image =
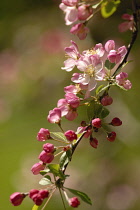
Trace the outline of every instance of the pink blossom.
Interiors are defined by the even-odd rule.
[[[66,25],[70,25],[76,21],[78,20],[78,11],[76,7],[74,6],[67,6],[63,3],[62,2],[59,6],[60,9],[64,11],[65,15],[65,21]]]
[[[43,150],[48,153],[53,153],[54,151],[54,145],[50,143],[47,143],[43,145]]]
[[[72,70],[73,70],[73,69],[77,63],[78,58],[79,60],[80,54],[78,48],[78,47],[74,41],[71,41],[72,45],[68,47],[65,48],[65,51],[68,57],[69,57],[64,63],[65,67],[62,67],[62,69],[68,71],[68,72]]]
[[[62,4],[63,3],[67,6],[76,6],[78,2],[78,0],[62,0]]]
[[[19,206],[22,202],[25,197],[25,195],[24,194],[19,192],[16,192],[11,195],[10,196],[10,202],[15,206]]]
[[[80,90],[80,88],[78,86],[74,85],[70,85],[65,87],[64,88],[65,93],[70,93],[77,94]]]
[[[81,20],[86,20],[93,12],[93,10],[91,6],[90,5],[86,5],[84,4],[78,7],[78,19]]]
[[[80,40],[84,40],[86,38],[87,34],[89,31],[89,30],[83,23],[79,23],[77,24],[76,24],[71,28],[70,33],[71,33],[78,36]]]
[[[66,93],[65,96],[65,98],[61,99],[59,99],[57,105],[60,109],[63,117],[64,115],[65,117],[65,118],[71,121],[75,119],[78,115],[76,111],[76,108],[80,105],[80,101],[79,96],[78,98],[75,94],[71,93]]]
[[[41,170],[44,170],[45,166],[43,163],[43,162],[40,161],[39,163],[35,163],[32,167],[31,170],[34,175],[35,175],[39,174]]]
[[[44,141],[48,139],[50,139],[50,133],[48,129],[42,128],[41,128],[38,133],[37,136],[37,140],[40,141]]]
[[[69,205],[75,208],[79,206],[80,204],[80,202],[77,197],[72,197],[74,198],[70,198],[69,201]]]
[[[116,63],[116,64],[122,61],[122,60],[126,54],[127,52],[127,50],[125,46],[121,46],[123,47],[118,48],[118,50],[111,50],[108,55],[107,57],[110,62],[112,63]]]
[[[128,30],[133,30],[134,28],[134,19],[133,15],[125,14],[123,14],[122,17],[122,19],[126,20],[126,21],[118,25],[120,26],[118,26],[119,32],[124,32]]]
[[[54,156],[52,153],[48,153],[43,150],[40,154],[38,158],[44,163],[49,163],[53,161],[54,157]]]
[[[99,81],[103,80],[104,74],[102,67],[103,66],[102,62],[97,54],[93,55],[86,55],[81,58],[77,63],[77,68],[84,73],[80,74],[81,73],[74,73],[72,78],[71,80],[76,83],[79,83],[83,85],[88,85],[88,91],[92,91],[96,86],[97,84],[96,80],[100,80]]]
[[[114,40],[108,40],[105,44],[105,49],[107,52],[111,52],[110,51],[115,49],[115,44]]]
[[[98,43],[98,45],[97,43],[93,49],[96,53],[98,55],[100,56],[98,57],[102,57],[104,54],[105,50],[102,44],[100,43]]]
[[[69,130],[64,133],[64,134],[68,141],[72,141],[77,139],[77,135],[73,130]]]
[[[122,86],[126,89],[131,89],[132,87],[132,85],[130,81],[126,79],[128,76],[128,74],[124,72],[122,72],[116,76],[116,81],[118,85]]]
[[[49,114],[47,118],[50,123],[59,123],[61,119],[61,110],[58,108],[54,108],[54,109],[49,111]]]

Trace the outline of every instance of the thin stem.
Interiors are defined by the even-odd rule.
[[[62,194],[60,187],[59,190],[62,201],[64,208],[66,210],[66,208],[64,200]]]
[[[55,157],[63,153],[65,151],[62,151],[58,153],[55,155]]]
[[[56,187],[51,193],[51,194],[45,204],[41,209],[42,210],[44,210],[50,200],[52,196],[56,190]]]

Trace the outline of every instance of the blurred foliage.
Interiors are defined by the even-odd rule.
[[[115,39],[120,44],[128,44],[131,37],[131,32],[127,32],[123,34],[119,33],[117,27],[121,21],[121,14],[127,12],[126,8],[130,9],[131,5],[129,0],[123,1],[114,15],[108,19],[102,19],[100,14],[96,15],[94,19],[89,22],[91,32],[86,41],[80,41],[74,36],[69,34],[69,27],[64,26],[64,17],[58,6],[61,1],[55,0],[12,0],[0,1],[0,104],[0,109],[1,115],[0,119],[1,155],[1,189],[0,187],[1,201],[0,210],[6,209],[11,210],[16,208],[20,210],[31,209],[33,203],[27,198],[20,207],[13,207],[9,201],[9,195],[16,191],[25,192],[35,187],[39,188],[38,181],[40,177],[32,175],[30,171],[31,166],[38,161],[38,155],[42,148],[42,144],[36,141],[36,135],[41,127],[47,128],[53,131],[57,130],[57,126],[49,124],[46,119],[49,110],[55,107],[57,100],[63,97],[63,87],[70,83],[71,73],[67,73],[61,70],[65,58],[64,47],[69,46],[71,39],[77,42],[81,49],[87,49],[93,46],[97,42],[104,42],[109,39]],[[115,129],[118,135],[118,139],[113,143],[107,142],[104,135],[99,134],[99,146],[97,150],[90,147],[87,139],[84,139],[79,148],[75,153],[72,162],[68,168],[68,172],[71,176],[66,183],[68,187],[86,192],[91,198],[93,202],[92,207],[82,203],[79,209],[114,210],[135,210],[140,209],[140,168],[139,164],[140,158],[140,136],[139,132],[140,114],[139,110],[140,96],[139,92],[140,86],[139,80],[140,76],[139,66],[140,62],[139,56],[140,52],[140,34],[133,48],[129,59],[135,60],[125,68],[133,85],[132,91],[124,92],[116,88],[112,89],[111,93],[114,99],[114,103],[110,109],[111,114],[107,120],[109,121],[114,117],[120,117],[123,122],[122,128]],[[85,119],[84,110],[80,107],[78,119],[74,122],[67,122],[65,119],[63,125],[66,130],[69,126],[74,130],[80,121]],[[62,203],[57,192],[50,202],[47,209],[62,209]]]

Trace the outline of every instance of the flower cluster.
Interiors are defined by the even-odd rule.
[[[27,193],[14,192],[10,197],[10,200],[13,205],[17,206],[21,204],[25,197],[29,197],[35,203],[35,209],[39,206],[43,204],[44,200],[47,199],[46,203],[42,209],[43,210],[57,188],[59,191],[63,201],[63,194],[69,206],[76,208],[80,205],[79,196],[82,200],[91,205],[91,200],[85,193],[65,187],[65,180],[70,176],[66,174],[67,167],[72,158],[72,156],[79,143],[86,137],[89,141],[89,145],[96,149],[99,145],[99,141],[96,137],[96,133],[100,130],[104,132],[106,136],[105,138],[110,142],[114,142],[116,138],[116,132],[109,127],[122,126],[121,118],[115,117],[108,122],[105,119],[110,113],[106,107],[113,103],[113,99],[110,95],[110,88],[114,87],[118,87],[124,90],[128,90],[131,89],[132,85],[128,78],[128,74],[122,71],[121,71],[127,59],[128,53],[126,46],[116,47],[115,40],[108,40],[104,45],[100,43],[97,44],[91,48],[80,53],[77,44],[73,41],[71,41],[71,45],[65,48],[65,51],[67,58],[64,62],[62,69],[68,72],[74,71],[71,78],[71,84],[63,88],[66,95],[58,100],[56,107],[49,111],[47,118],[48,122],[56,124],[59,126],[60,132],[52,132],[48,129],[44,128],[40,129],[37,135],[37,140],[41,143],[43,142],[42,150],[38,156],[39,162],[35,163],[31,168],[32,173],[35,175],[42,174],[42,178],[38,184],[45,186],[45,189],[32,189]],[[70,32],[77,35],[80,39],[84,39],[86,37],[88,30],[86,23],[93,14],[93,9],[103,2],[104,7],[111,1],[91,0],[62,0],[60,7],[65,12],[65,17],[66,25],[71,25],[77,21],[81,21],[72,26]],[[62,125],[62,117],[65,117],[67,120],[72,121],[78,117],[78,110],[80,106],[84,106],[87,112],[87,114],[75,131],[70,129],[65,130]],[[123,18],[128,21],[125,24],[125,30],[128,29],[133,30],[133,17],[124,14]],[[74,194],[74,197],[69,198],[66,191]],[[59,142],[59,146],[51,143],[50,142],[44,143],[46,141]],[[56,156],[60,156],[58,164],[52,162],[56,160]],[[112,1],[113,9],[117,1]],[[63,202],[64,208],[66,209],[64,200]],[[121,31],[124,26],[120,25]]]
[[[86,22],[87,22],[89,18],[93,16],[94,9],[93,9],[95,4],[99,3],[100,5],[100,0],[94,1],[89,1],[87,4],[86,0],[85,1],[75,0],[62,0],[61,4],[59,6],[61,10],[65,13],[65,21],[66,25],[69,25],[74,24],[70,30],[71,33],[78,36],[80,40],[81,40],[85,39],[89,30],[86,26]],[[74,22],[79,22],[75,24],[76,23]]]

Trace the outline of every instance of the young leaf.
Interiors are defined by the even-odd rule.
[[[71,150],[66,150],[68,151],[64,152],[60,158],[59,165],[60,163],[60,168],[63,170],[65,166],[66,164],[67,166],[67,164],[71,159]]]
[[[39,206],[35,205],[34,205],[32,209],[33,210],[38,210]]]
[[[109,115],[109,113],[110,113],[108,109],[104,107],[103,106],[100,114],[99,117],[102,119]]]
[[[59,139],[63,141],[68,142],[65,136],[62,132],[51,132],[51,134],[52,134]]]
[[[40,171],[40,174],[43,176],[51,171],[49,169],[45,169],[45,170]]]
[[[105,62],[105,66],[108,70],[112,70],[110,69],[115,68],[113,67],[117,64],[113,63],[112,63],[108,60],[106,60]]]
[[[113,14],[116,10],[118,6],[121,1],[119,0],[109,0],[111,1],[105,0],[107,1],[104,0],[102,4],[101,5],[101,13],[104,18],[107,18]]]
[[[64,188],[68,190],[75,195],[80,197],[82,200],[88,204],[92,205],[91,199],[88,197],[88,195],[80,191],[68,188]]]
[[[44,177],[45,178],[42,178],[39,182],[40,185],[49,185],[53,183],[48,179]]]
[[[93,101],[95,100],[91,101],[87,108],[87,114],[90,121],[94,116],[95,114],[94,115],[95,107],[95,101]]]
[[[61,170],[60,169],[60,165],[58,164],[49,164],[48,167],[50,170],[50,172],[54,174],[54,176],[57,176],[61,178],[61,179],[65,179],[65,177]]]

